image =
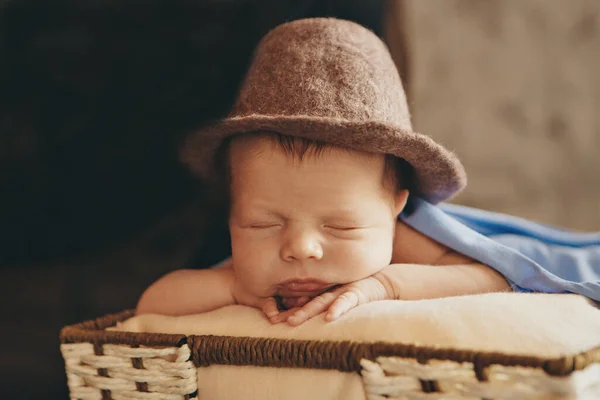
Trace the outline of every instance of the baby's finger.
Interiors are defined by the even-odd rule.
[[[278,306],[277,308],[277,303],[274,297],[268,297],[270,298],[262,299],[260,303],[262,311],[269,319],[274,317],[278,315],[279,313]]]
[[[295,326],[299,325],[311,318],[325,311],[334,301],[338,295],[335,291],[333,292],[326,292],[314,298],[297,311],[286,320],[290,325]]]
[[[339,295],[331,305],[325,317],[326,321],[332,321],[336,319],[343,314],[360,304],[359,297],[357,293],[353,291],[348,291]]]
[[[301,307],[305,305],[311,299],[307,296],[302,296],[300,297],[282,298],[282,302],[286,309],[290,309],[296,307]]]
[[[280,312],[276,315],[273,317],[269,318],[270,322],[273,324],[277,324],[283,322],[285,322],[289,317],[290,316],[300,309],[300,308],[296,307],[285,311]]]

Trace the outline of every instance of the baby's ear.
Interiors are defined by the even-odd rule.
[[[404,189],[399,191],[395,194],[394,203],[394,211],[396,216],[400,214],[403,210],[406,205],[408,199],[409,193],[408,189]]]

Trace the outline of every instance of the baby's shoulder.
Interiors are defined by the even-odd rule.
[[[469,257],[457,252],[412,228],[403,222],[398,220],[396,224],[396,229],[393,248],[392,263],[422,264],[429,265],[455,265],[476,262]]]
[[[400,220],[397,220],[393,246],[392,263],[433,264],[451,250],[446,246],[417,231]]]

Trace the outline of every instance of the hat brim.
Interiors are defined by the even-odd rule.
[[[447,200],[456,194],[466,186],[466,172],[456,156],[429,137],[412,131],[407,131],[391,125],[373,121],[358,122],[339,119],[299,116],[288,117],[284,116],[250,115],[221,120],[194,133],[189,136],[182,150],[182,160],[202,179],[210,180],[216,173],[215,157],[223,140],[233,135],[254,132],[267,131],[319,141],[356,150],[393,155],[404,159],[414,168],[418,196],[434,204]]]

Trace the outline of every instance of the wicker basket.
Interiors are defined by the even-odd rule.
[[[132,310],[63,328],[60,335],[62,352],[65,362],[71,399],[188,399],[198,397],[197,369],[217,364],[320,369],[328,369],[361,374],[365,398],[372,399],[588,399],[600,399],[600,348],[574,355],[551,359],[492,353],[472,352],[389,343],[359,343],[347,341],[323,341],[213,336],[194,336],[107,331],[106,329],[132,316]],[[199,382],[204,386],[211,382]]]

